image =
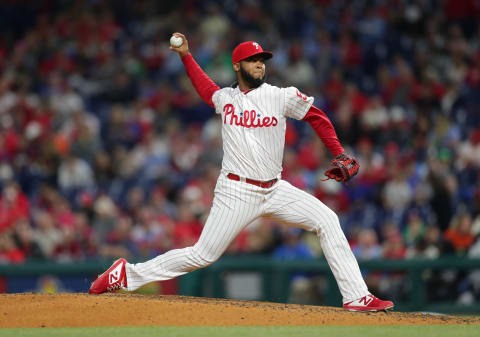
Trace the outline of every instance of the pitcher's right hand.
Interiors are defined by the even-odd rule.
[[[169,49],[178,53],[180,57],[184,57],[185,56],[189,53],[188,42],[186,38],[183,34],[176,32],[171,35],[174,35],[182,38],[183,42],[183,43],[180,47],[176,47],[170,46]]]

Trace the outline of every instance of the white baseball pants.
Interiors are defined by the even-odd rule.
[[[369,294],[358,265],[339,223],[338,216],[324,204],[313,196],[293,186],[284,180],[280,180],[270,188],[264,188],[249,184],[243,181],[236,181],[228,179],[222,172],[216,184],[213,205],[199,240],[194,246],[181,249],[172,250],[143,263],[133,264],[126,264],[126,271],[128,290],[132,291],[152,281],[168,280],[200,268],[206,267],[214,262],[220,257],[240,231],[256,219],[262,216],[268,217],[285,224],[316,232],[319,237],[322,249],[339,287],[344,303],[358,299]]]

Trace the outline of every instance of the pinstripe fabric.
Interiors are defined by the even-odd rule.
[[[126,265],[128,290],[134,290],[149,282],[170,279],[209,265],[218,259],[241,230],[260,216],[268,217],[292,226],[299,227],[317,233],[326,258],[336,279],[343,298],[344,303],[366,296],[369,292],[360,272],[357,262],[342,231],[336,214],[320,201],[313,196],[293,186],[285,181],[281,180],[272,187],[267,189],[248,184],[244,182],[229,180],[222,172],[217,183],[213,205],[199,241],[192,247],[170,251],[144,263]]]
[[[351,250],[347,240],[341,228],[337,215],[318,199],[304,191],[300,190],[284,180],[280,180],[276,185],[272,192],[268,194],[264,216],[271,218],[288,225],[302,228],[306,230],[316,232],[320,240],[320,243],[325,256],[339,287],[344,303],[360,298],[369,294],[367,287],[362,276],[357,262]]]
[[[286,125],[286,117],[302,120],[313,103],[313,97],[308,97],[300,93],[295,87],[281,88],[264,83],[259,87],[245,94],[241,92],[239,88],[223,88],[213,93],[212,100],[216,108],[216,113],[221,115],[223,146],[224,154],[222,167],[225,171],[234,172],[242,176],[258,180],[268,180],[279,177],[282,170]],[[245,127],[239,123],[245,124],[245,114],[250,114],[253,110],[255,114],[255,125],[261,124],[264,118],[275,119],[275,124],[259,127]],[[231,105],[234,107],[229,109],[226,105]],[[250,124],[247,117],[247,124]]]
[[[128,290],[134,290],[149,282],[170,279],[209,265],[218,259],[241,230],[260,216],[270,217],[288,225],[300,227],[317,233],[325,256],[337,281],[344,303],[349,302],[368,295],[368,290],[360,272],[358,265],[341,228],[336,214],[320,201],[311,195],[294,187],[286,181],[280,180],[270,188],[265,189],[242,181],[229,180],[226,175],[231,172],[243,177],[264,181],[281,177],[286,125],[286,117],[302,119],[313,104],[313,98],[306,96],[293,87],[279,88],[264,83],[261,87],[244,94],[237,88],[223,88],[213,94],[212,101],[221,117],[224,156],[222,164],[222,172],[217,182],[213,205],[199,240],[194,246],[170,251],[144,263],[126,265]],[[246,115],[251,116],[253,110],[256,127],[249,122]],[[267,117],[265,124],[260,126],[262,120]]]
[[[144,263],[132,264],[126,264],[128,290],[134,290],[147,283],[154,281],[171,279],[189,272],[209,265],[218,259],[241,230],[261,215],[262,211],[261,203],[264,198],[262,188],[248,184],[231,180],[222,173],[217,182],[213,205],[199,240],[194,246],[170,251]]]

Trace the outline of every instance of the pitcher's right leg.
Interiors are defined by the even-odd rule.
[[[240,182],[229,180],[221,176],[217,186],[213,205],[199,240],[194,246],[170,251],[144,263],[132,264],[126,264],[127,289],[130,291],[135,290],[143,285],[153,281],[158,281],[171,279],[197,269],[210,265],[220,257],[237,235],[243,229],[261,214],[261,196],[255,193],[255,189]]]

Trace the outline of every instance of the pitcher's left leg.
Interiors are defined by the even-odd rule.
[[[335,278],[343,298],[343,303],[347,303],[367,296],[369,292],[361,274],[357,261],[351,250],[348,242],[341,228],[338,217],[334,212],[319,200],[313,196],[293,186],[286,181],[280,180],[269,197],[267,204],[267,212],[269,216],[289,225],[303,228],[310,231],[315,231],[319,237],[322,249]]]

